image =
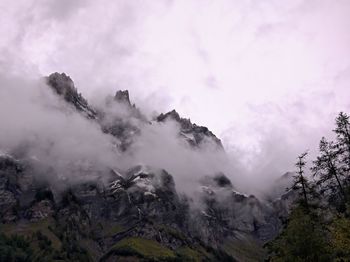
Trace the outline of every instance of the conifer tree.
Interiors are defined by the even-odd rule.
[[[296,164],[295,164],[297,168],[297,173],[294,177],[294,181],[292,189],[297,190],[301,190],[301,193],[303,201],[301,201],[302,205],[308,210],[309,210],[309,199],[308,192],[310,188],[308,181],[304,174],[305,173],[304,169],[306,164],[306,160],[305,159],[307,155],[307,152],[305,152],[298,156],[298,160]]]
[[[314,162],[313,161],[314,165],[311,170],[314,172],[314,176],[318,176],[318,184],[322,187],[322,191],[330,190],[333,195],[337,193],[344,199],[346,198],[343,185],[343,171],[341,167],[342,163],[341,163],[339,146],[332,141],[328,141],[323,137],[320,142],[319,147],[320,154]]]
[[[346,175],[346,180],[349,180],[350,166],[350,117],[346,114],[342,112],[341,111],[336,119],[336,127],[333,131],[336,133],[337,137],[337,144],[339,148],[341,156],[341,160],[343,164],[343,170],[345,177]]]

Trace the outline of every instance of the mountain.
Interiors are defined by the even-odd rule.
[[[8,254],[27,255],[28,260],[49,261],[57,260],[72,261],[260,261],[265,255],[263,244],[272,239],[280,232],[283,219],[287,214],[290,203],[288,195],[268,201],[238,192],[228,177],[222,172],[207,175],[198,181],[195,195],[188,196],[179,191],[171,173],[164,169],[137,163],[126,169],[107,166],[96,176],[88,180],[77,181],[71,184],[50,168],[40,169],[40,160],[33,161],[32,156],[0,153],[0,230],[6,235],[0,238],[0,244],[22,241],[19,248],[13,249],[13,245],[3,244],[0,248],[6,248]],[[118,91],[114,96],[106,98],[106,104],[100,108],[94,108],[79,94],[70,77],[65,74],[54,73],[46,78],[47,86],[72,108],[84,117],[98,125],[102,133],[113,136],[121,142],[116,146],[121,154],[127,154],[136,139],[142,132],[142,126],[152,125],[152,121],[159,123],[174,121],[179,125],[178,137],[187,143],[194,151],[209,143],[224,152],[221,142],[208,128],[194,124],[189,119],[181,118],[175,110],[158,116],[153,120],[148,120],[135,105],[131,104],[128,91]],[[20,238],[10,239],[15,233]]]
[[[190,119],[182,118],[180,116],[176,111],[177,110],[173,110],[165,114],[161,114],[155,119],[159,122],[164,122],[168,120],[172,120],[177,122],[180,126],[180,134],[188,143],[194,147],[200,146],[201,144],[213,142],[218,148],[223,149],[222,143],[207,127],[201,126],[196,125],[191,123]]]
[[[46,80],[47,84],[60,96],[67,102],[76,108],[80,112],[89,118],[94,119],[96,118],[96,112],[88,104],[88,103],[77,90],[74,85],[74,83],[71,78],[64,73],[60,74],[56,72],[47,77]]]

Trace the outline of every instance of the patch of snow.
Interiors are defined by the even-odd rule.
[[[6,152],[0,149],[0,157],[8,158],[12,158],[13,157]]]
[[[195,141],[194,135],[191,133],[187,133],[181,132],[180,134],[186,138],[190,140]]]
[[[136,182],[142,178],[138,175],[140,174],[137,175],[130,181],[135,182]]]
[[[111,190],[112,189],[121,188],[122,186],[120,181],[118,180],[111,182],[110,185]]]
[[[119,181],[124,179],[124,177],[121,173],[114,169],[110,169],[112,170],[110,171],[119,178],[118,182]]]
[[[148,174],[150,173],[150,167],[149,167],[146,165],[141,164],[140,166],[139,164],[139,170],[133,174],[133,176],[137,176],[141,174],[141,173]]]
[[[32,155],[31,157],[30,155],[30,160],[38,162],[40,161],[38,157],[34,155]]]
[[[202,215],[209,218],[213,218],[213,216],[212,216],[207,213],[205,212],[207,211],[201,211]]]
[[[233,193],[240,196],[244,196],[246,198],[250,197],[246,194],[233,190],[232,191]]]
[[[210,187],[206,186],[201,186],[202,191],[210,195],[216,194],[215,193]]]
[[[136,186],[139,187],[141,189],[142,189],[149,192],[154,192],[155,190],[155,189],[153,185],[150,180],[151,179],[139,179],[138,181],[137,179]]]
[[[155,199],[157,196],[157,195],[151,192],[147,191],[143,193],[145,194],[143,195],[148,196],[153,196]]]

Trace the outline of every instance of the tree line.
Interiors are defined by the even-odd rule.
[[[319,147],[319,153],[315,160],[311,162],[311,168],[307,170],[307,152],[300,154],[297,159],[295,177],[294,175],[292,187],[288,189],[298,195],[297,200],[281,233],[276,239],[267,244],[269,251],[269,261],[350,261],[350,145],[350,116],[342,112],[335,118],[335,127],[333,131],[335,135],[335,141],[329,141],[324,137],[320,140]]]

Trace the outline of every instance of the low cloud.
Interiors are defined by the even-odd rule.
[[[19,157],[25,157],[34,162],[38,162],[47,169],[52,168],[54,173],[46,175],[54,177],[55,173],[59,177],[73,180],[77,179],[81,180],[88,179],[116,166],[118,153],[114,145],[119,143],[117,139],[102,133],[99,126],[83,117],[61,99],[41,80],[30,80],[0,75],[1,88],[0,93],[0,146],[2,151],[13,153]]]
[[[136,120],[133,116],[133,108],[113,101],[113,106],[106,106],[103,102],[99,108],[104,108],[107,121],[113,121],[114,117],[125,121],[129,121],[140,129],[140,134],[136,135],[133,143],[127,151],[122,153],[116,148],[120,141],[113,136],[103,133],[97,121],[90,120],[86,118],[60,97],[42,80],[31,80],[12,76],[8,77],[1,75],[0,80],[1,85],[0,94],[0,149],[19,158],[29,159],[31,164],[41,166],[46,172],[44,179],[50,181],[57,176],[61,181],[72,182],[88,180],[98,177],[107,178],[110,169],[125,170],[139,164],[143,164],[156,168],[163,168],[173,175],[179,191],[190,194],[201,178],[222,171],[223,165],[227,165],[228,161],[223,151],[214,150],[214,146],[209,144],[195,150],[184,140],[179,138],[180,127],[173,120],[162,123]]]
[[[223,140],[230,164],[240,171],[232,171],[233,177],[248,176],[244,181],[259,181],[258,186],[266,184],[286,171],[292,170],[295,157],[306,149],[315,149],[321,136],[330,136],[334,118],[339,111],[350,111],[348,95],[350,59],[349,14],[350,6],[349,1],[314,0],[286,1],[282,4],[278,1],[200,1],[155,1],[151,3],[140,1],[58,1],[5,1],[1,2],[0,29],[0,71],[3,78],[13,74],[28,79],[35,79],[55,71],[64,72],[71,75],[80,91],[93,103],[96,97],[104,97],[120,89],[128,89],[136,103],[148,117],[154,114],[154,110],[165,112],[175,108],[182,115],[201,125],[205,125]],[[152,126],[147,126],[143,135],[152,136]],[[85,120],[67,121],[78,122],[84,126]],[[310,151],[310,161],[315,154]],[[167,134],[166,127],[159,127]],[[2,88],[2,94],[10,93]],[[99,130],[95,126],[90,130]],[[74,114],[68,117],[74,119]]]

